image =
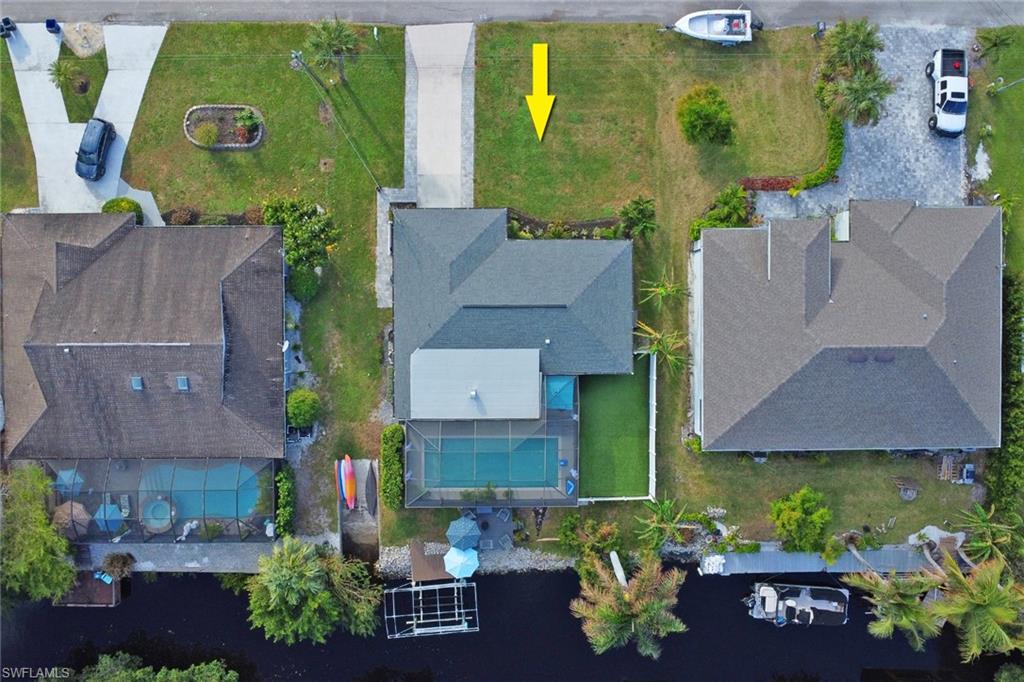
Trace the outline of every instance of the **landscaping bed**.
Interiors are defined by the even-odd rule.
[[[242,150],[256,148],[261,142],[265,133],[265,126],[262,115],[256,108],[245,105],[198,105],[190,108],[185,115],[183,126],[186,137],[197,147],[215,150]],[[216,130],[216,136],[207,141],[203,139],[204,127],[210,131]],[[244,115],[249,115],[249,122],[245,123],[240,119]]]
[[[70,81],[63,85],[61,89],[70,122],[86,122],[93,117],[107,74],[108,68],[105,50],[100,51],[88,57],[79,57],[65,44],[61,44],[58,61],[70,63],[73,75]]]

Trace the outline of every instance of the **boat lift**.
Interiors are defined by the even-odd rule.
[[[479,631],[476,587],[475,583],[458,580],[452,582],[421,584],[410,582],[385,591],[385,625],[388,639],[475,632]]]

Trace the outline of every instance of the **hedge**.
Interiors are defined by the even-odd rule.
[[[381,498],[385,507],[393,511],[401,509],[404,504],[404,477],[403,472],[404,430],[400,424],[392,424],[384,429],[381,438],[381,446],[379,463],[381,476]]]
[[[136,224],[141,225],[144,219],[144,215],[141,205],[136,201],[128,197],[115,197],[104,203],[101,209],[102,213],[112,214],[121,213],[134,213],[136,218]]]
[[[1024,490],[1024,375],[1021,371],[1021,364],[1024,359],[1024,281],[1020,276],[1007,273],[1003,281],[1003,397],[1002,448],[989,454],[985,475],[988,503],[995,506],[997,513],[1001,510],[1013,511],[1019,508]]]
[[[294,523],[296,496],[295,477],[294,471],[287,462],[283,462],[282,467],[276,475],[277,497],[277,504],[275,514],[275,528],[277,536],[291,535],[294,531]]]
[[[801,191],[821,185],[832,180],[836,175],[842,162],[845,146],[845,126],[842,120],[833,116],[829,116],[827,126],[827,136],[828,136],[826,161],[816,170],[803,176],[793,187],[788,190],[791,196],[797,196]]]

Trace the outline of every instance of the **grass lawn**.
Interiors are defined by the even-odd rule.
[[[75,77],[72,82],[62,88],[62,93],[70,122],[86,122],[93,116],[107,73],[107,63],[105,49],[87,58],[79,58],[62,42],[58,61],[68,61],[74,64],[75,70]],[[88,90],[84,93],[80,93],[75,85],[83,78],[88,81]]]
[[[318,377],[327,435],[316,444],[310,469],[316,508],[322,511],[320,522],[300,516],[299,524],[303,531],[316,532],[335,523],[332,460],[348,452],[353,458],[378,456],[380,426],[372,416],[383,396],[382,331],[391,313],[377,309],[374,291],[375,185],[337,125],[321,112],[317,88],[305,75],[288,68],[290,50],[302,48],[309,27],[304,24],[172,24],[154,67],[128,150],[124,176],[134,187],[152,190],[162,211],[179,206],[197,206],[202,213],[238,212],[275,195],[309,196],[331,211],[343,234],[325,271],[322,290],[304,310],[301,323],[304,351]],[[404,112],[404,34],[400,28],[381,28],[379,44],[362,27],[359,56],[346,62],[349,86],[329,85],[331,106],[383,187],[402,183]],[[261,109],[268,127],[265,141],[257,150],[242,152],[210,152],[193,147],[183,136],[181,120],[189,106],[205,103],[245,103]],[[338,74],[324,71],[324,82]]]
[[[1016,199],[1016,205],[1008,212],[1004,211],[1004,220],[1008,227],[1008,236],[1006,244],[1006,257],[1009,268],[1016,273],[1024,273],[1024,145],[1020,143],[1019,133],[1024,127],[1024,83],[1012,87],[993,97],[985,95],[985,86],[999,76],[1010,82],[1024,75],[1024,27],[1012,27],[1005,29],[1013,34],[1013,42],[999,51],[998,61],[988,63],[981,71],[975,71],[973,75],[977,85],[971,94],[970,111],[968,118],[969,162],[973,165],[975,152],[980,138],[979,131],[985,124],[992,125],[992,136],[983,142],[991,160],[992,175],[983,187],[988,195],[997,192]]]
[[[11,61],[6,46],[0,52],[0,211],[7,211],[14,208],[33,207],[38,205],[35,159]]]
[[[649,355],[637,357],[633,375],[615,376],[588,376],[581,379],[580,396],[580,497],[595,497],[645,496],[648,492],[649,459],[648,454],[648,395]]]

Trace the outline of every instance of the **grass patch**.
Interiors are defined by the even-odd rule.
[[[978,85],[972,92],[968,119],[969,163],[973,163],[980,136],[980,129],[986,125],[992,125],[992,135],[983,142],[990,157],[992,172],[990,179],[984,183],[983,190],[986,194],[999,192],[1006,196],[1017,197],[1016,205],[1004,218],[1004,228],[1008,234],[1005,247],[1007,263],[1011,271],[1018,273],[1024,272],[1024,184],[1024,146],[1020,144],[1019,131],[1024,129],[1024,83],[1012,87],[993,97],[985,95],[985,87],[999,76],[1003,76],[1007,83],[1024,76],[1024,27],[1010,27],[1003,29],[1013,35],[1013,43],[999,50],[999,58],[995,63],[989,62],[980,70],[972,73]]]
[[[221,24],[172,24],[153,69],[129,147],[122,176],[135,187],[151,190],[162,210],[195,205],[204,213],[237,213],[272,196],[308,196],[331,211],[343,234],[323,274],[323,285],[315,298],[304,309],[300,325],[305,355],[317,376],[327,434],[314,449],[310,466],[317,489],[309,493],[332,525],[335,514],[332,462],[347,453],[354,458],[377,457],[381,426],[372,416],[382,396],[382,331],[391,313],[377,309],[374,290],[375,185],[337,123],[323,115],[317,88],[305,75],[288,68],[290,49],[301,49],[310,26],[303,24]],[[404,32],[400,28],[381,27],[379,43],[372,40],[368,28],[360,27],[360,55],[347,61],[348,86],[329,85],[329,104],[383,187],[402,183],[404,114]],[[209,152],[187,142],[180,123],[187,108],[203,103],[247,103],[263,111],[267,129],[266,141],[255,150],[242,152]],[[327,173],[320,170],[320,159],[332,160]],[[321,74],[325,83],[337,75],[328,71]]]
[[[379,515],[381,546],[399,546],[407,544],[410,539],[418,538],[426,542],[448,542],[445,533],[449,524],[459,516],[458,509],[446,508],[391,511],[381,506]]]
[[[7,211],[15,208],[36,207],[38,202],[35,159],[9,53],[6,46],[0,52],[0,211]]]
[[[581,378],[580,398],[580,496],[588,497],[645,496],[648,492],[648,392],[649,356],[643,355],[636,358],[633,375],[613,376],[586,376]]]
[[[86,58],[81,58],[75,55],[67,45],[62,43],[60,49],[58,61],[72,63],[76,74],[71,83],[61,88],[63,97],[69,120],[73,123],[80,123],[87,122],[92,117],[106,78],[108,69],[105,50]],[[78,85],[82,79],[88,80],[88,88],[85,93],[79,92]]]

